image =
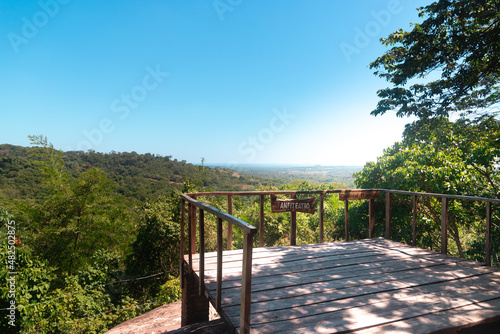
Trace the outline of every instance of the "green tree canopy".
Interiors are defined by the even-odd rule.
[[[425,19],[422,23],[413,25],[413,30],[409,31],[399,30],[382,39],[382,45],[393,47],[370,64],[370,68],[376,69],[375,73],[389,82],[394,86],[377,91],[381,100],[371,115],[380,115],[393,109],[399,117],[414,115],[423,120],[440,116],[446,116],[457,111],[466,114],[474,113],[495,105],[500,101],[500,43],[498,43],[500,34],[500,0],[440,0],[419,9],[419,16]],[[423,84],[414,79],[426,78],[432,71],[438,79]]]
[[[473,120],[463,119],[451,122],[444,117],[434,119],[429,122],[418,121],[408,126],[402,141],[385,150],[383,155],[374,162],[367,163],[362,171],[355,174],[355,183],[360,188],[372,188],[401,189],[419,192],[456,194],[495,198],[500,198],[500,173],[499,169],[500,145],[500,122],[493,117],[484,116]],[[450,205],[449,232],[455,243],[456,255],[467,256],[482,261],[484,234],[476,231],[483,229],[484,215],[485,208],[479,203],[471,201],[453,201]],[[429,197],[422,197],[418,212],[421,218],[419,227],[420,245],[434,249],[439,247],[440,218],[441,205],[437,200]],[[394,238],[402,240],[411,241],[411,213],[412,209],[410,197],[397,197],[393,206]],[[494,252],[498,252],[498,245],[494,245]]]

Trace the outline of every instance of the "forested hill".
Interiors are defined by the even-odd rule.
[[[65,168],[71,175],[76,176],[86,170],[96,168],[103,170],[107,177],[113,182],[117,192],[127,197],[132,197],[143,201],[149,198],[156,198],[162,195],[166,195],[176,188],[181,190],[185,181],[189,183],[194,187],[208,189],[215,187],[219,190],[236,190],[249,189],[270,183],[269,179],[245,175],[240,175],[231,169],[213,168],[198,166],[166,156],[150,154],[126,153],[113,152],[108,154],[93,152],[70,151],[63,154]],[[37,171],[38,166],[34,165],[33,161],[37,159],[32,148],[3,144],[0,148],[0,197],[17,198],[27,198],[36,197],[36,185],[41,183],[41,175]]]

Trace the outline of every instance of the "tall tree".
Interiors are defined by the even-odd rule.
[[[120,197],[112,193],[113,185],[101,169],[93,168],[83,171],[77,176],[71,176],[65,168],[62,152],[54,149],[52,144],[48,143],[46,137],[38,136],[30,136],[34,147],[35,162],[39,165],[45,176],[44,181],[46,189],[46,196],[42,203],[33,204],[32,207],[29,227],[33,236],[31,247],[58,268],[63,273],[73,274],[79,269],[84,268],[96,250],[120,247],[125,248],[133,236],[130,232],[132,225],[129,214],[130,210],[120,203]]]
[[[380,100],[372,115],[380,115],[393,109],[399,117],[414,115],[423,120],[440,116],[447,116],[456,111],[466,114],[475,113],[496,105],[500,99],[500,0],[440,0],[419,9],[419,16],[425,19],[422,23],[413,25],[413,30],[407,31],[399,30],[380,40],[383,45],[393,47],[370,64],[370,68],[376,69],[375,73],[389,82],[394,86],[377,91]],[[425,78],[432,72],[437,75],[438,79],[425,83],[420,83],[417,79]]]

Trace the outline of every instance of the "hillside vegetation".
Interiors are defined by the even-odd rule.
[[[102,333],[113,326],[159,305],[178,300],[180,292],[178,280],[180,193],[192,191],[228,190],[297,189],[338,188],[344,185],[332,184],[321,186],[302,181],[285,184],[279,179],[238,173],[234,170],[194,165],[165,156],[131,153],[64,152],[57,150],[42,136],[31,136],[33,147],[28,148],[5,144],[0,146],[0,184],[1,256],[8,265],[0,267],[0,280],[12,279],[12,272],[17,272],[14,291],[9,290],[9,285],[0,286],[0,308],[5,313],[13,300],[16,305],[15,326],[10,326],[8,318],[2,317],[0,328],[1,333],[17,332],[66,333]],[[266,244],[270,245],[287,243],[289,224],[287,217],[273,215],[267,219]],[[258,202],[251,198],[234,198],[235,215],[255,224],[259,214]],[[303,216],[298,223],[302,228],[298,236],[298,242],[316,242],[318,214],[310,217]],[[207,198],[212,205],[225,209],[224,198]],[[207,250],[215,250],[215,240],[207,234]],[[238,247],[242,242],[240,233],[235,230],[233,246]],[[341,231],[332,230],[331,239],[339,237]],[[216,225],[208,218],[207,225]]]

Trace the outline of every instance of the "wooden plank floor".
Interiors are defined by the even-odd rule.
[[[485,321],[497,321],[500,317],[500,271],[483,266],[478,263],[452,257],[379,238],[368,240],[312,245],[265,248],[253,248],[252,284],[251,333],[429,333],[446,329],[467,327]],[[222,316],[239,330],[240,295],[242,250],[224,251],[222,303]],[[205,282],[210,299],[215,300],[216,278],[216,253],[207,253],[205,261]],[[194,254],[193,259],[195,272],[198,267],[198,257]]]

